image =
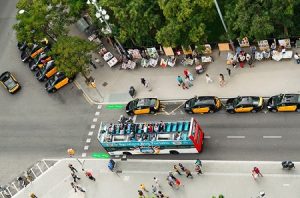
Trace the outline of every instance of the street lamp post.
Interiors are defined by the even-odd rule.
[[[107,28],[106,28],[108,31],[108,33],[112,33],[112,29],[108,22],[109,18],[110,18],[108,14],[107,15],[107,11],[100,6],[97,5],[97,0],[87,0],[87,4],[90,5],[88,4],[93,4],[95,7],[97,11],[96,13],[96,17],[100,20],[101,24],[103,22],[105,23]],[[127,56],[126,51],[121,44],[117,39],[117,38],[114,37],[115,40],[117,44],[121,49],[123,53]],[[101,31],[105,33],[103,30]]]

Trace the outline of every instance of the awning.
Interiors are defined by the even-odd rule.
[[[166,56],[174,56],[174,53],[172,48],[170,47],[163,47],[163,49],[165,53]]]
[[[230,51],[230,44],[228,43],[218,43],[219,51]]]
[[[183,54],[184,52],[185,55],[192,54],[192,50],[190,46],[189,46],[186,48],[185,49],[182,45]]]

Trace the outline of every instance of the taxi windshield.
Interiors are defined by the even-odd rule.
[[[7,78],[4,82],[5,86],[9,88],[7,89],[11,89],[15,87],[16,85],[16,84],[12,78],[11,77]]]

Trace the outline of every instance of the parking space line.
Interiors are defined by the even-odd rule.
[[[91,129],[95,129],[95,126],[97,125],[91,125]]]
[[[241,139],[245,138],[245,136],[227,136],[228,139]]]
[[[98,105],[97,108],[97,109],[101,109],[102,107],[102,105]]]
[[[90,131],[88,134],[88,136],[92,136],[93,135],[93,131]]]
[[[100,112],[95,112],[95,116],[99,116],[100,114]]]
[[[87,138],[86,143],[90,143],[91,142],[91,138]]]
[[[85,147],[84,145],[84,150],[88,150],[89,146],[87,144]]]
[[[263,136],[263,138],[268,139],[279,139],[283,137],[281,136]]]
[[[210,139],[212,137],[210,136],[204,136],[205,139]]]
[[[183,103],[181,104],[177,107],[170,112],[172,112],[176,111],[178,109],[186,103]]]
[[[86,153],[82,153],[82,157],[86,157]]]
[[[98,118],[93,118],[93,122],[97,122]]]

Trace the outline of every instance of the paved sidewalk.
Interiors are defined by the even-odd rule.
[[[273,60],[258,61],[254,62],[255,68],[250,68],[246,63],[245,68],[238,68],[234,69],[231,65],[226,65],[226,59],[227,53],[223,52],[219,55],[218,51],[215,49],[213,55],[215,62],[209,64],[206,71],[210,75],[214,82],[210,84],[206,84],[205,74],[196,74],[194,65],[185,67],[178,60],[175,67],[160,68],[159,64],[156,68],[142,68],[139,63],[134,70],[120,70],[120,64],[111,68],[104,61],[99,55],[95,54],[92,56],[100,58],[101,62],[96,69],[91,67],[91,74],[95,79],[97,89],[87,86],[83,77],[79,74],[75,83],[84,93],[87,99],[92,103],[126,103],[132,99],[128,93],[130,86],[134,86],[137,92],[137,97],[157,97],[160,99],[185,99],[193,97],[196,95],[213,95],[221,97],[235,97],[239,95],[251,95],[270,96],[281,93],[300,93],[300,87],[299,89],[300,79],[298,75],[300,72],[300,66],[295,63],[294,59],[277,62]],[[183,69],[188,68],[195,78],[193,82],[194,86],[187,90],[184,90],[177,85],[176,78],[179,75],[183,76]],[[140,79],[143,77],[149,81],[152,88],[151,92],[147,91],[141,84]],[[86,35],[79,32],[74,25],[71,29],[71,34],[87,39]],[[119,56],[115,49],[104,40],[103,40],[105,47],[117,57]],[[224,74],[226,83],[225,87],[220,87],[218,80],[220,73]],[[227,74],[227,67],[232,70],[232,75],[230,79]],[[294,53],[300,50],[293,48]]]
[[[92,171],[96,179],[96,183],[85,177],[81,169],[81,165],[74,159],[64,159],[59,162],[47,172],[18,194],[15,198],[21,198],[28,197],[29,193],[34,192],[40,198],[54,198],[59,197],[70,198],[81,197],[92,198],[96,197],[119,198],[129,198],[138,197],[137,192],[141,183],[145,184],[146,188],[150,189],[153,183],[153,176],[157,177],[161,183],[161,190],[170,197],[187,198],[197,197],[210,198],[214,195],[223,194],[225,198],[244,198],[257,197],[260,191],[264,191],[267,198],[277,198],[288,197],[295,198],[299,197],[300,190],[298,186],[300,185],[300,170],[298,170],[300,163],[295,163],[296,169],[290,170],[283,170],[281,167],[281,162],[257,162],[253,161],[249,162],[245,161],[241,162],[227,161],[202,161],[204,174],[199,176],[192,172],[194,179],[189,179],[184,176],[174,175],[179,178],[184,186],[177,190],[170,188],[167,183],[166,177],[174,164],[183,163],[184,166],[193,171],[194,161],[144,160],[117,161],[117,169],[123,172],[118,174],[108,171],[107,164],[108,160],[90,159],[86,159],[84,163],[84,168]],[[67,168],[68,163],[72,163],[79,172],[78,174],[81,179],[78,184],[86,189],[86,193],[77,192],[76,194],[69,184],[72,180],[68,166]],[[264,177],[260,177],[254,180],[251,175],[251,171],[254,166],[259,167]],[[150,193],[146,193],[147,197],[152,197]]]

